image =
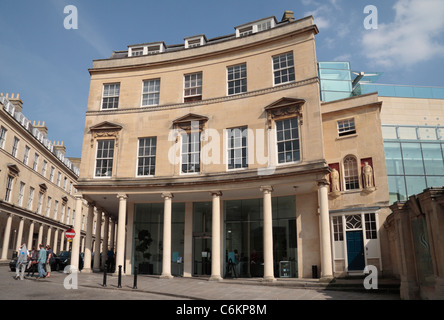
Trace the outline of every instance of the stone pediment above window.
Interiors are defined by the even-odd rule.
[[[202,131],[204,127],[206,122],[208,121],[208,117],[203,116],[195,114],[190,113],[173,121],[173,125],[175,129],[179,129],[187,131],[196,130]]]
[[[284,97],[268,105],[264,109],[267,114],[268,128],[271,128],[273,120],[278,120],[297,116],[301,125],[302,123],[303,109],[303,105],[307,102],[303,99],[293,98],[288,98]]]
[[[94,145],[94,141],[98,138],[114,138],[115,140],[115,145],[117,148],[118,144],[119,132],[121,131],[123,127],[117,124],[105,121],[103,122],[98,124],[91,127],[90,126],[91,140],[91,147],[95,146]]]
[[[45,193],[47,189],[47,185],[45,183],[41,183],[40,185],[39,183],[40,191],[40,192]]]
[[[17,165],[13,164],[8,164],[8,167],[7,165],[9,172],[9,174],[15,177],[18,176],[20,171]]]

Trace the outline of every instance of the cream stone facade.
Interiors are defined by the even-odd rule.
[[[48,140],[47,135],[48,129],[43,122],[32,122],[26,118],[22,112],[23,102],[18,95],[1,94],[0,101],[0,174],[2,183],[0,187],[0,235],[1,261],[9,261],[23,242],[30,249],[41,244],[49,244],[56,254],[70,249],[64,232],[78,220],[81,224],[81,228],[76,236],[83,248],[85,246],[87,205],[84,201],[80,207],[76,209],[76,187],[79,170],[65,155],[66,148],[63,143]]]
[[[187,37],[182,45],[155,43],[130,45],[128,51],[116,51],[109,59],[95,60],[90,70],[91,80],[83,143],[80,177],[76,186],[82,198],[88,202],[90,210],[98,206],[117,221],[116,264],[122,266],[125,274],[131,274],[136,267],[140,273],[157,274],[165,278],[179,275],[188,277],[206,275],[213,281],[229,276],[259,277],[272,282],[278,277],[312,278],[319,269],[318,277],[329,278],[354,270],[362,273],[365,264],[373,264],[383,271],[384,258],[379,231],[386,215],[388,196],[380,121],[380,105],[375,94],[321,105],[314,36],[319,32],[311,16],[295,21],[291,12],[286,12],[280,22],[271,17],[248,23],[235,28],[237,33],[213,39],[203,36]],[[354,117],[355,134],[339,138],[338,121]],[[361,267],[346,244],[368,249]],[[353,156],[357,182],[350,188],[350,164],[343,165],[347,156]],[[335,193],[331,191],[330,174],[335,168],[339,171],[339,186]],[[339,217],[344,224],[341,243],[336,243]],[[349,220],[360,220],[350,230],[345,228]],[[74,229],[81,228],[77,220]],[[347,242],[349,235],[356,236]]]

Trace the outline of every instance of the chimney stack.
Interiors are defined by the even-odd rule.
[[[293,11],[287,10],[284,13],[284,14],[282,18],[281,22],[286,22],[284,21],[292,22],[296,19],[294,19],[294,15]]]
[[[18,112],[22,112],[23,101],[19,98],[20,94],[13,94],[9,95],[9,93],[6,93],[6,99],[8,99],[14,106],[16,111]],[[3,93],[1,93],[0,96],[3,96]]]
[[[46,137],[47,139],[47,133],[48,129],[45,125],[45,123],[43,120],[41,124],[39,120],[37,124],[35,123],[37,122],[33,121],[33,127],[37,128],[43,135],[45,139]]]
[[[63,144],[63,140],[60,144],[60,141],[57,141],[57,144],[54,140],[53,143],[54,149],[56,152],[59,151],[63,154],[64,157],[66,152],[66,148]]]

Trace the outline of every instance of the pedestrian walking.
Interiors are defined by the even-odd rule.
[[[42,243],[41,245],[40,243],[39,248],[40,248],[37,263],[38,261],[38,270],[39,276],[38,274],[37,280],[46,276],[45,266],[46,264],[47,256],[46,251]]]
[[[37,271],[37,267],[38,251],[35,246],[33,246],[31,251],[29,254],[29,261],[27,269],[28,267],[28,272],[27,277],[29,277],[31,272],[32,272],[31,278],[32,277],[33,277],[35,272]]]
[[[18,254],[16,266],[16,274],[15,278],[17,281],[20,277],[20,280],[24,280],[24,275],[28,262],[28,257],[29,253],[26,247],[26,244],[22,244],[18,250]]]
[[[53,251],[50,246],[51,245],[46,245],[46,254],[47,252],[46,264],[45,266],[47,275],[45,276],[48,278],[50,277],[51,269],[51,265],[54,261],[54,256]]]

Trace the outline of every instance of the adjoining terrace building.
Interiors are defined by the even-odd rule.
[[[0,94],[0,179],[0,249],[0,262],[9,262],[21,244],[25,243],[29,250],[41,244],[49,244],[56,254],[70,248],[64,233],[78,220],[81,224],[76,236],[84,249],[86,237],[86,219],[87,207],[84,201],[80,202],[80,206],[76,208],[77,191],[75,187],[79,173],[78,165],[80,159],[68,159],[65,155],[66,147],[63,143],[49,140],[47,135],[48,129],[43,122],[32,122],[26,118],[23,112],[23,102],[18,94]],[[96,214],[102,221],[102,212],[96,210]],[[89,224],[95,228],[96,222]],[[99,261],[95,265],[99,268]],[[95,239],[91,237],[90,243]]]
[[[321,105],[315,38],[318,31],[311,16],[295,21],[292,12],[286,12],[281,20],[269,17],[235,27],[235,33],[212,39],[199,35],[184,38],[184,44],[168,45],[163,42],[153,42],[127,46],[129,50],[114,52],[109,59],[95,60],[90,70],[91,80],[85,126],[80,174],[76,187],[91,210],[97,205],[117,221],[117,265],[122,265],[126,274],[131,274],[136,266],[141,273],[157,274],[167,278],[174,275],[193,276],[207,275],[216,280],[226,276],[259,277],[272,281],[278,277],[311,278],[318,270],[319,276],[327,278],[355,271],[362,273],[365,265],[372,264],[384,272],[384,260],[389,259],[384,243],[385,234],[381,226],[390,211],[380,117],[381,105],[375,93]],[[80,250],[75,242],[72,250]],[[81,228],[77,220],[74,229]]]
[[[444,88],[402,85],[392,85],[377,83],[382,73],[351,72],[349,62],[319,62],[320,88],[322,101],[335,101],[374,92],[378,92],[378,100],[383,103],[381,115],[382,130],[387,168],[388,184],[392,212],[387,218],[383,227],[387,231],[391,260],[386,260],[385,268],[401,280],[400,292],[403,299],[442,299],[444,295],[444,277],[442,268],[444,256],[442,250],[444,244],[441,236],[444,219],[444,208],[442,198],[444,182]]]

